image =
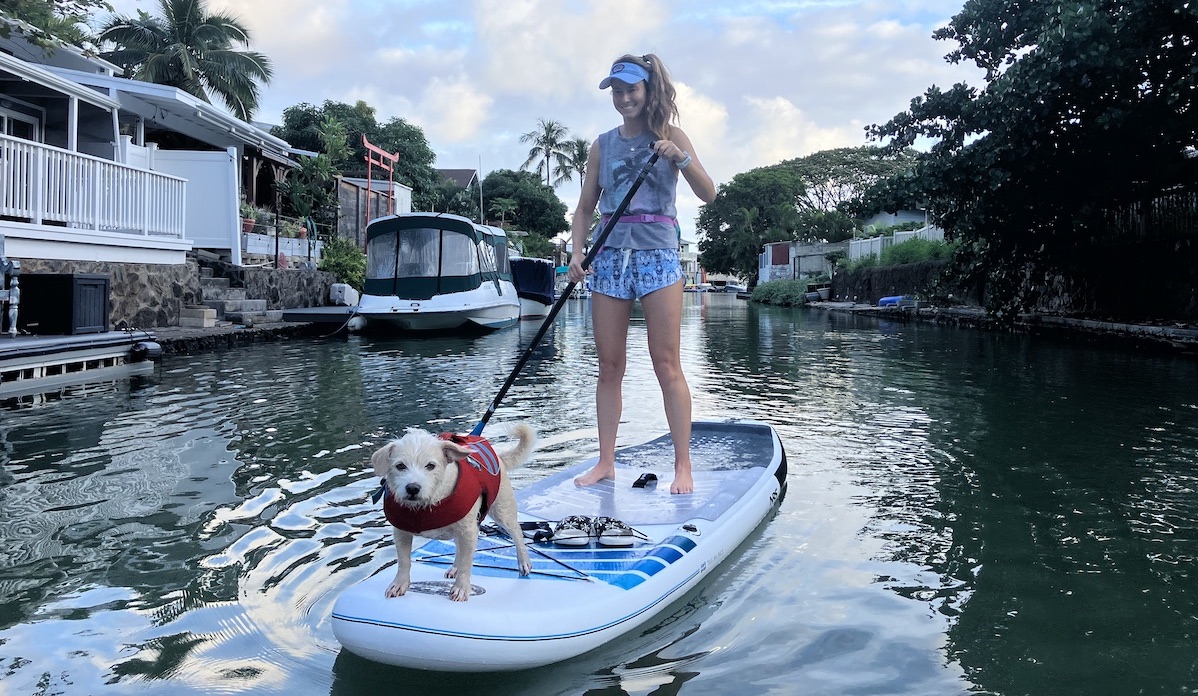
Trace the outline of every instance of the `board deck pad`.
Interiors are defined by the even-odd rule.
[[[581,489],[573,484],[573,478],[593,466],[596,460],[590,459],[567,476],[554,476],[530,485],[517,492],[520,511],[554,523],[569,515],[610,516],[631,525],[676,524],[693,518],[716,519],[741,497],[747,488],[761,478],[757,468],[769,466],[773,452],[771,431],[768,427],[750,428],[740,425],[734,428],[717,423],[695,424],[691,439],[691,456],[694,475],[694,493],[687,495],[670,494],[670,484],[673,479],[673,448],[671,436],[665,435],[647,443],[616,450],[616,479]],[[654,486],[634,489],[631,484],[643,473],[653,473],[659,478]]]
[[[568,515],[611,516],[631,526],[678,525],[697,518],[715,520],[730,509],[760,477],[759,469],[771,465],[773,435],[768,427],[748,428],[743,424],[730,428],[714,422],[695,425],[690,442],[695,485],[693,494],[673,495],[669,489],[673,474],[673,446],[669,434],[643,444],[617,450],[617,479],[581,489],[573,484],[573,478],[593,466],[595,458],[517,491],[520,512],[525,515],[555,523]],[[583,547],[564,547],[548,542],[528,543],[535,577],[575,580],[588,576],[622,587],[631,587],[687,554],[695,545],[685,537],[673,536],[658,540],[639,540],[631,547],[602,547],[593,542]],[[514,576],[517,568],[514,545],[502,535],[480,537],[472,572],[486,576]],[[454,559],[454,544],[435,540],[416,549],[413,558],[427,563],[449,566]],[[657,484],[642,488],[631,487],[633,482],[646,471],[658,476]]]

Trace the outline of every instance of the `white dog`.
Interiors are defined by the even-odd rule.
[[[506,470],[526,461],[534,449],[535,434],[529,425],[517,424],[513,428],[519,444],[499,456],[485,439],[458,435],[437,436],[418,428],[409,428],[403,437],[390,442],[374,453],[371,460],[374,472],[385,481],[384,511],[392,525],[398,560],[397,575],[386,591],[386,597],[400,597],[409,590],[413,539],[416,534],[435,539],[454,539],[456,548],[455,560],[444,576],[454,579],[450,596],[453,601],[468,601],[471,592],[470,575],[481,520],[488,515],[503,528],[516,544],[519,573],[526,576],[531,570],[531,562],[517,518],[517,504]]]

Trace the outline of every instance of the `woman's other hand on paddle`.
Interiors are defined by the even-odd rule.
[[[572,253],[570,262],[568,268],[567,276],[569,281],[573,283],[577,283],[582,281],[586,274],[582,267],[582,261],[585,255],[577,253]]]

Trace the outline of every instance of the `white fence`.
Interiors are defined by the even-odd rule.
[[[125,232],[184,239],[186,179],[131,167],[107,160],[0,134],[0,215],[27,219],[34,224],[53,222],[75,228]]]
[[[321,261],[324,243],[318,240],[283,237],[253,233],[243,233],[242,237],[243,241],[242,250],[244,254],[251,254],[268,255],[273,259],[276,254],[276,240],[277,242],[277,252],[289,257],[297,257],[305,262],[309,259],[316,265]]]
[[[915,238],[944,242],[944,231],[936,226],[929,226],[918,230],[905,232],[897,232],[892,236],[875,237],[867,239],[849,241],[849,260],[854,261],[872,255],[880,256],[883,249]]]

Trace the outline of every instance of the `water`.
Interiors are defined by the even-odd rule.
[[[371,449],[408,426],[467,430],[476,423],[536,326],[470,339],[330,339],[283,342],[165,361],[155,378],[1,413],[0,448],[0,691],[15,694],[385,693],[594,694],[1005,694],[1188,693],[1198,689],[1198,594],[1192,576],[1198,549],[1198,363],[1191,359],[1093,345],[750,305],[724,295],[687,295],[683,357],[695,397],[695,418],[752,417],[775,425],[789,454],[789,491],[775,515],[709,581],[643,631],[569,662],[528,672],[487,676],[428,674],[380,666],[340,652],[327,619],[337,592],[388,563],[394,554],[380,511],[367,500],[375,481],[366,468]],[[594,452],[593,393],[596,367],[585,304],[573,300],[488,427],[527,419],[543,441],[533,463],[514,472],[516,488]],[[634,319],[621,441],[631,445],[667,432],[659,395],[644,349],[644,323]]]

